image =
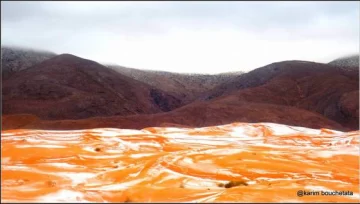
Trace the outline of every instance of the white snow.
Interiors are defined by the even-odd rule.
[[[55,174],[54,175],[66,177],[72,180],[72,184],[74,185],[78,185],[78,184],[86,182],[87,179],[91,178],[96,177],[97,174],[93,173],[83,173],[63,172],[58,172]]]
[[[51,203],[62,202],[84,202],[89,203],[90,201],[85,200],[83,194],[79,192],[69,190],[65,190],[65,189],[44,196],[38,197],[37,200],[39,202]]]

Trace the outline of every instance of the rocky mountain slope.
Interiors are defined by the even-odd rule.
[[[343,67],[359,67],[359,55],[351,55],[351,56],[339,58],[328,63],[331,65]]]
[[[69,54],[62,54],[26,69],[13,74],[10,78],[3,82],[2,90],[3,96],[3,114],[13,114],[22,113],[33,114],[43,119],[76,119],[100,116],[143,114],[157,113],[174,109],[180,105],[180,100],[160,90],[143,83],[122,75],[95,62],[77,57]]]
[[[140,69],[128,68],[116,65],[107,65],[107,67],[113,69],[121,74],[142,82],[154,87],[162,91],[169,93],[174,96],[181,99],[182,104],[186,104],[195,100],[200,96],[216,86],[233,78],[243,73],[242,71],[235,72],[223,73],[215,75],[205,74],[184,74],[161,71],[141,70]],[[4,46],[2,48],[2,68],[3,80],[7,79],[15,73],[28,68],[56,56],[56,54],[51,52],[28,49]]]
[[[62,129],[93,128],[99,127],[140,128],[169,125],[199,127],[225,124],[235,122],[269,122],[315,128],[326,128],[342,130],[359,130],[359,67],[353,67],[344,70],[342,66],[302,61],[290,61],[278,62],[259,68],[247,73],[236,73],[219,75],[219,79],[214,76],[183,75],[165,72],[154,72],[123,68],[108,68],[92,61],[66,54],[60,55],[15,74],[3,83],[3,124],[8,128],[14,127]],[[15,121],[21,121],[19,126]]]
[[[205,93],[209,91],[215,87],[240,75],[244,73],[240,71],[236,72],[223,73],[214,75],[206,74],[188,74],[176,73],[161,71],[142,70],[138,69],[122,67],[120,66],[112,65],[107,67],[109,67],[122,74],[135,79],[151,85],[180,98],[184,101],[184,105],[195,100],[200,96]]]
[[[357,114],[359,101],[358,97],[359,93],[359,69],[355,67],[345,70],[339,67],[318,63],[298,61],[286,61],[284,62],[274,63],[270,65],[254,70],[238,77],[235,80],[227,82],[213,89],[207,97],[208,100],[218,97],[217,101],[226,100],[224,101],[234,100],[260,103],[284,105],[300,108],[319,113],[328,118],[346,126],[353,128],[358,128],[358,123],[359,119]]]
[[[55,121],[39,120],[35,120],[28,116],[29,121],[20,128],[33,129],[64,130],[98,128],[112,128],[135,129],[142,129],[148,127],[175,127],[179,126],[186,127],[202,127],[226,124],[233,122],[239,122],[252,123],[260,121],[314,128],[329,128],[339,130],[349,130],[338,123],[328,119],[321,115],[310,111],[289,106],[259,103],[228,101],[227,102],[207,103],[209,102],[192,104],[166,113],[142,115],[122,117],[115,116],[109,117],[99,117],[80,120],[61,120]],[[8,129],[14,126],[10,121],[15,121],[18,116],[3,117],[3,121],[8,121]]]
[[[41,51],[12,47],[3,46],[1,47],[2,79],[4,80],[8,79],[11,75],[17,72],[28,68],[34,65],[51,58],[55,56],[57,54],[50,52],[45,51]]]

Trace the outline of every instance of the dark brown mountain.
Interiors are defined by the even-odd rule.
[[[324,117],[322,115],[294,107],[270,104],[233,101],[224,101],[220,102],[196,102],[167,113],[152,114],[121,117],[117,116],[107,117],[100,117],[78,120],[65,120],[49,121],[37,119],[30,115],[12,115],[3,117],[3,129],[13,129],[18,122],[12,123],[19,120],[16,118],[21,118],[22,126],[16,128],[37,129],[51,129],[58,130],[69,129],[110,128],[140,129],[144,128],[158,126],[167,126],[171,123],[171,127],[177,126],[198,127],[226,124],[234,122],[247,122],[251,123],[260,122],[268,122],[315,128],[327,128],[341,130],[350,130],[337,123]]]
[[[174,109],[180,105],[180,100],[169,94],[136,80],[122,75],[108,68],[93,61],[84,59],[68,54],[62,54],[26,69],[15,73],[10,78],[3,82],[2,90],[3,92],[3,114],[32,114],[46,120],[59,119],[76,119],[100,116],[146,114],[157,113]]]
[[[359,93],[359,68],[343,69],[340,67],[318,63],[298,61],[285,61],[269,65],[255,70],[240,76],[233,80],[225,83],[212,90],[206,99],[221,97],[214,100],[239,100],[249,102],[283,105],[295,107],[319,113],[328,118],[352,129],[358,129],[359,119],[355,113],[351,114],[346,110],[350,109],[354,111],[358,110],[359,105],[358,91]]]
[[[222,73],[214,75],[208,74],[189,74],[160,71],[143,70],[123,67],[115,65],[112,65],[107,67],[109,67],[122,74],[148,84],[182,99],[183,103],[186,104],[195,100],[200,96],[206,93],[218,85],[219,85],[234,78],[239,75],[244,74],[241,71],[235,72]]]
[[[315,128],[327,128],[347,131],[359,129],[359,90],[358,86],[359,80],[359,69],[344,70],[338,67],[317,63],[298,61],[287,61],[272,64],[240,76],[241,81],[235,81],[225,82],[221,87],[219,96],[209,100],[195,102],[166,113],[120,117],[100,117],[73,121],[53,121],[29,120],[30,122],[23,126],[27,128],[60,129],[92,128],[99,127],[132,128],[143,128],[151,126],[162,126],[166,124],[173,124],[197,127],[224,124],[234,122],[269,122]],[[215,89],[215,94],[219,91]]]
[[[56,54],[51,52],[34,50],[30,49],[18,48],[14,47],[2,46],[1,49],[2,75],[2,79],[4,80],[8,79],[11,75],[17,72],[28,68],[34,65],[51,58],[55,56]]]
[[[303,61],[284,61],[282,62],[272,63],[272,64],[261,67],[247,73],[237,76],[232,79],[225,82],[215,87],[210,91],[201,97],[204,100],[209,100],[217,97],[222,96],[241,89],[256,87],[264,84],[270,81],[273,77],[292,75],[298,75],[299,77],[314,74],[320,72],[327,71],[330,67],[325,64]]]

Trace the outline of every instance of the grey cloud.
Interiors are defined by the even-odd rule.
[[[113,36],[119,35],[124,36],[139,37],[165,34],[173,28],[183,30],[197,31],[204,29],[209,32],[227,29],[252,33],[262,39],[291,41],[308,39],[317,40],[331,40],[346,43],[353,42],[359,44],[359,2],[354,2],[1,2],[2,42],[6,44],[13,44],[30,46],[37,48],[65,50],[83,52],[93,46],[101,46],[103,40],[98,33],[104,33]],[[316,23],[321,19],[327,21],[320,26]]]
[[[129,8],[122,3],[117,2],[96,8],[94,5],[92,9],[85,10],[78,9],[69,9],[72,5],[67,5],[62,2],[7,2],[2,5],[3,21],[15,23],[31,18],[35,19],[47,26],[51,25],[54,27],[62,26],[66,29],[93,29],[97,28],[104,29],[115,32],[150,31],[150,32],[165,31],[170,26],[176,26],[186,29],[187,26],[192,26],[198,28],[215,27],[218,29],[222,27],[234,27],[240,29],[250,29],[256,31],[263,31],[269,28],[293,28],[306,26],[319,16],[324,15],[330,15],[335,18],[351,14],[353,15],[349,17],[356,17],[358,10],[353,8],[356,2],[243,2],[150,2],[145,4],[134,2],[134,6]],[[91,6],[92,2],[82,2]]]

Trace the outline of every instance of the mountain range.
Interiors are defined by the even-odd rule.
[[[258,68],[246,73],[241,71],[216,75],[184,74],[159,71],[152,71],[129,68],[115,65],[105,65],[69,54],[56,54],[48,52],[39,52],[6,47],[2,49],[2,121],[3,129],[23,128],[44,129],[75,129],[109,127],[142,129],[147,127],[166,126],[200,127],[227,124],[234,122],[246,122],[250,123],[269,122],[314,128],[327,128],[346,131],[359,129],[359,56],[353,56],[335,60],[327,64],[295,60],[278,62]]]

